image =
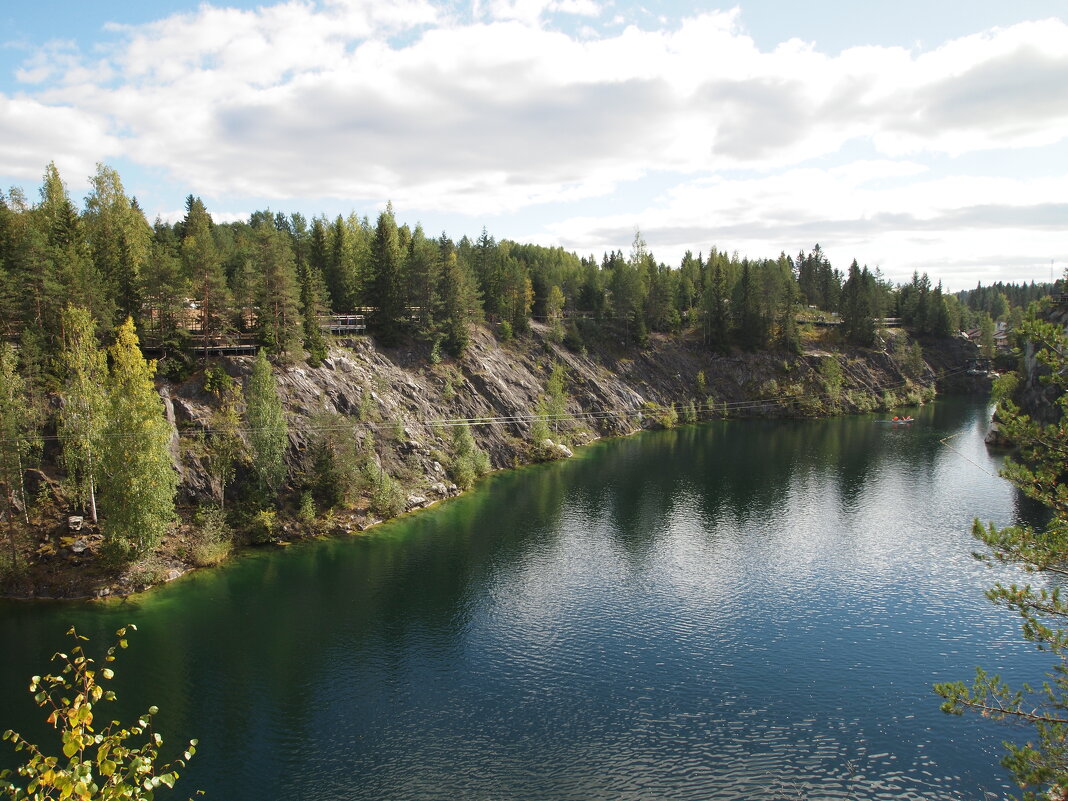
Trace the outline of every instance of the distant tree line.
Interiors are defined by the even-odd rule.
[[[1048,285],[995,285],[950,295],[923,274],[898,287],[854,260],[845,273],[832,266],[818,245],[794,258],[750,259],[712,248],[705,254],[686,253],[676,268],[658,262],[638,233],[629,250],[582,257],[559,248],[495,240],[485,229],[475,240],[428,236],[420,226],[399,225],[390,205],[372,221],[354,214],[332,219],[258,210],[245,222],[216,224],[200,198],[189,195],[182,220],[149,224],[113,168],[99,164],[82,209],[75,207],[54,165],[46,167],[39,201],[32,205],[17,189],[0,196],[0,333],[20,345],[21,370],[26,379],[47,386],[55,382],[63,340],[62,311],[69,302],[88,311],[103,338],[130,317],[143,342],[172,357],[162,362],[164,371],[187,369],[199,343],[226,342],[239,334],[277,359],[320,361],[328,348],[321,317],[365,311],[369,331],[387,346],[410,340],[425,341],[435,354],[463,354],[471,322],[488,320],[504,338],[526,332],[532,319],[548,323],[554,335],[576,348],[599,338],[642,347],[650,333],[696,330],[712,351],[798,348],[797,314],[806,307],[839,315],[849,343],[872,346],[882,317],[897,317],[920,334],[943,335],[978,325],[983,314],[997,321],[1049,290]]]
[[[217,397],[210,430],[198,445],[221,509],[240,462],[250,467],[245,496],[255,496],[265,532],[271,528],[271,506],[285,483],[301,492],[303,506],[327,509],[345,501],[341,487],[362,486],[384,514],[398,506],[399,486],[372,462],[370,447],[325,437],[310,446],[306,476],[288,477],[283,459],[288,433],[268,360],[321,362],[328,351],[325,316],[363,314],[369,332],[385,347],[419,342],[431,362],[465,353],[472,323],[485,321],[505,340],[525,334],[536,320],[556,342],[576,351],[588,346],[643,348],[652,333],[689,335],[714,352],[800,349],[802,322],[836,322],[842,341],[862,348],[877,345],[884,318],[895,317],[921,335],[944,336],[981,322],[987,331],[1043,291],[1043,285],[996,285],[951,295],[919,273],[900,286],[854,260],[844,273],[832,266],[818,244],[794,257],[751,259],[712,248],[705,254],[686,253],[676,268],[657,261],[639,232],[629,249],[582,257],[557,248],[494,239],[484,228],[476,239],[427,236],[421,226],[398,225],[391,204],[372,221],[354,214],[331,219],[259,210],[242,222],[216,224],[201,199],[190,195],[181,221],[149,223],[113,168],[99,164],[81,210],[74,204],[54,164],[49,164],[35,204],[14,189],[0,196],[0,495],[13,561],[16,518],[26,516],[25,468],[42,456],[42,432],[54,432],[51,458],[62,468],[69,501],[95,522],[99,514],[116,557],[151,550],[173,518],[176,487],[170,437],[154,382],[157,372],[179,378],[203,362],[205,390]],[[258,354],[252,374],[243,387],[210,362],[212,343],[247,342]],[[450,476],[462,486],[488,468],[483,454],[461,437],[451,445]],[[549,420],[562,399],[549,391],[537,413]],[[162,358],[149,363],[142,353],[149,348]]]

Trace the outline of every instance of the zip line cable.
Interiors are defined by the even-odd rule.
[[[988,475],[997,478],[1002,477],[998,474],[993,472],[972,459],[961,451],[949,444],[949,440],[959,436],[961,432],[958,432],[950,436],[940,439],[938,442],[949,450]]]
[[[556,422],[636,417],[655,413],[659,410],[637,407],[623,410],[605,409],[577,412],[566,412],[554,415],[533,413],[462,418],[404,419],[398,418],[391,421],[360,421],[330,426],[303,426],[303,430],[311,432],[346,431],[362,428],[375,430],[393,428],[398,424],[418,424],[432,428],[472,427],[486,425],[519,425],[541,419],[547,422]],[[739,401],[707,402],[693,405],[696,411],[721,412],[744,411],[771,406],[788,404],[806,399],[833,399],[829,393],[800,393],[791,395],[780,395]],[[908,380],[872,385],[849,373],[850,377],[860,381],[870,390],[876,393],[905,386]],[[200,427],[194,432],[173,431],[172,436],[183,438],[223,433],[220,429]],[[73,436],[47,435],[34,438],[43,442],[65,441]],[[243,427],[230,429],[230,433],[251,434],[265,429]],[[132,439],[140,436],[134,433],[109,435],[109,439]],[[966,368],[961,367],[941,374],[941,379],[965,372]],[[0,443],[11,443],[14,439],[0,439]]]

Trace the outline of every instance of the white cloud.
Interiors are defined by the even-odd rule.
[[[63,176],[77,187],[87,186],[87,176],[94,174],[96,162],[122,151],[120,143],[110,132],[106,120],[80,109],[42,104],[32,98],[0,96],[0,174],[27,180],[40,179],[47,164],[54,159]]]
[[[329,197],[367,205],[391,196],[398,206],[484,215],[608,195],[649,174],[676,174],[689,183],[630,212],[625,227],[682,231],[732,231],[755,247],[777,240],[768,232],[837,224],[843,242],[861,245],[862,230],[889,254],[897,252],[881,231],[899,224],[919,238],[938,220],[963,230],[972,218],[953,209],[997,209],[1056,202],[1047,183],[925,179],[931,157],[1061,143],[1068,139],[1068,25],[1058,20],[1029,22],[952,41],[926,52],[869,45],[830,56],[794,38],[764,52],[742,31],[740,11],[699,14],[673,26],[595,30],[604,8],[591,0],[490,0],[464,20],[424,0],[294,2],[244,10],[202,7],[141,26],[111,26],[115,41],[91,60],[58,43],[28,60],[20,74],[31,95],[2,101],[10,112],[0,116],[0,170],[22,176],[28,157],[36,174],[51,157],[89,164],[117,153],[140,165],[165,171],[190,191],[222,197]],[[552,229],[570,241],[597,241],[591,230],[619,231],[622,220],[572,220]],[[579,37],[556,30],[550,22],[557,13],[583,18]],[[845,148],[860,142],[878,156],[843,165]],[[822,158],[820,169],[799,168]],[[725,178],[740,169],[749,179]]]
[[[927,178],[924,166],[913,162],[864,161],[827,169],[803,168],[760,177],[701,179],[681,184],[640,212],[597,217],[578,217],[553,224],[543,239],[585,253],[614,249],[630,239],[637,224],[658,259],[677,264],[684,250],[706,253],[714,246],[754,257],[772,257],[785,250],[790,256],[819,242],[836,266],[843,267],[855,258],[903,281],[916,269],[952,279],[955,265],[991,280],[1006,280],[1005,265],[1029,265],[1033,271],[1019,280],[1039,280],[1047,273],[1050,254],[1063,253],[1063,221],[1068,218],[1068,202],[1063,191],[1068,174],[1054,175],[1036,181],[985,177]],[[957,280],[950,288],[962,288]]]

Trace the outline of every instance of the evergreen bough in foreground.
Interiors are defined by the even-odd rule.
[[[944,699],[942,710],[958,715],[969,709],[996,720],[1013,720],[1033,727],[1033,740],[1021,745],[1005,742],[1007,751],[1002,762],[1025,793],[1023,799],[1068,799],[1068,628],[1068,600],[1059,586],[1052,589],[997,584],[986,593],[990,601],[1018,613],[1023,620],[1023,636],[1040,650],[1051,653],[1057,659],[1040,689],[1025,685],[1015,691],[997,676],[978,668],[973,685],[953,681],[935,685],[935,692]],[[1047,573],[1060,583],[1068,573],[1068,348],[1068,338],[1056,325],[1030,320],[1021,329],[1022,338],[1033,343],[1039,361],[1050,369],[1043,380],[1062,391],[1056,401],[1061,415],[1057,423],[1039,424],[1024,415],[1009,401],[1003,402],[999,414],[1004,434],[1019,447],[1018,459],[1008,463],[1001,473],[1024,494],[1048,506],[1055,515],[1043,531],[1027,526],[1010,526],[1001,529],[975,521],[972,533],[990,549],[976,557],[984,561],[1019,565],[1028,573]]]
[[[30,690],[39,707],[51,709],[47,720],[60,732],[62,756],[51,756],[13,731],[4,731],[3,739],[12,742],[17,751],[27,751],[30,758],[13,773],[22,779],[18,784],[12,781],[13,771],[0,771],[0,798],[16,801],[44,801],[48,799],[74,799],[78,801],[151,801],[158,787],[173,787],[179,776],[178,769],[183,768],[195,752],[196,740],[191,740],[180,758],[171,763],[157,765],[162,737],[151,729],[151,718],[159,710],[151,706],[132,726],[124,727],[117,721],[111,721],[101,729],[94,728],[94,707],[102,702],[115,700],[114,692],[104,689],[103,683],[113,678],[111,667],[94,668],[95,661],[87,657],[81,644],[88,640],[71,628],[68,633],[76,643],[69,653],[55,653],[53,660],[63,665],[58,675],[32,676]],[[107,650],[104,663],[114,662],[116,649],[127,648],[126,631],[137,627],[131,625],[117,630],[117,642]]]

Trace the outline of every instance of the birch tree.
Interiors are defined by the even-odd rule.
[[[63,348],[61,360],[64,369],[62,378],[61,401],[57,430],[62,444],[62,460],[67,472],[67,484],[78,508],[88,510],[90,518],[95,524],[98,520],[95,489],[101,436],[106,412],[105,382],[107,373],[105,353],[98,347],[95,332],[95,321],[86,309],[69,305],[62,314],[62,328]]]
[[[154,386],[155,362],[146,362],[140,351],[132,319],[128,320],[117,329],[116,343],[110,348],[112,366],[107,379],[107,422],[102,434],[100,497],[105,537],[115,553],[121,556],[135,556],[157,546],[173,519],[178,477],[172,462],[170,447],[171,429],[164,417],[163,403]]]

